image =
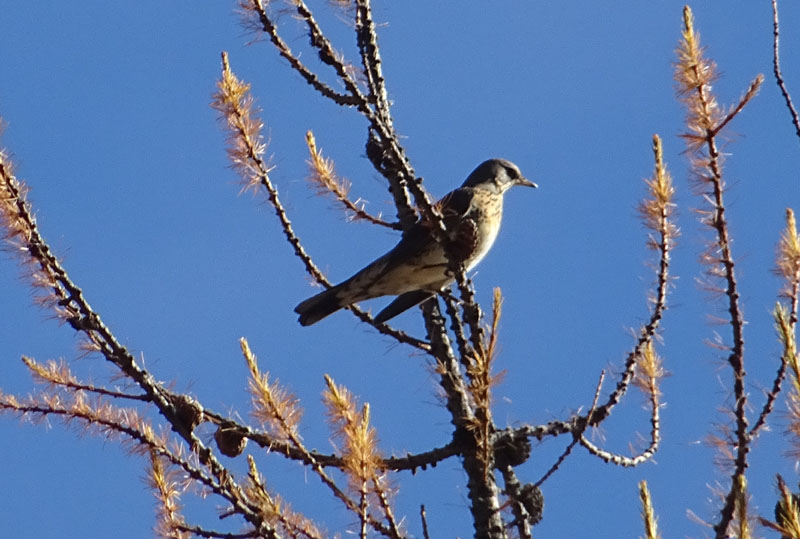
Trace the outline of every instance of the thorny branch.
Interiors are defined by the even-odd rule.
[[[654,352],[652,342],[649,342],[637,363],[638,376],[634,383],[647,395],[650,403],[650,420],[651,424],[650,443],[647,448],[632,457],[616,454],[603,450],[588,440],[583,433],[579,434],[580,444],[592,454],[607,462],[626,467],[636,466],[652,458],[658,448],[660,441],[660,418],[659,381],[664,375],[660,360]]]
[[[777,0],[772,0],[773,20],[773,74],[783,96],[790,114],[792,123],[795,128],[795,132],[800,140],[800,118],[789,93],[784,81],[780,65],[779,50],[779,24]]]
[[[800,242],[793,210],[787,208],[786,215],[786,227],[779,243],[776,273],[783,277],[785,284],[783,294],[788,301],[789,306],[785,324],[778,323],[778,335],[784,346],[784,351],[771,389],[767,394],[766,401],[758,418],[748,434],[751,439],[755,439],[761,429],[766,423],[767,418],[773,410],[789,365],[794,353],[788,335],[794,335],[798,317],[798,306],[800,299]]]
[[[640,330],[638,339],[633,349],[626,358],[624,370],[614,390],[608,397],[603,405],[597,407],[588,417],[589,425],[596,426],[607,417],[626,392],[629,385],[633,378],[637,360],[655,336],[665,310],[668,290],[670,280],[669,271],[671,250],[678,231],[671,219],[674,208],[673,200],[674,192],[672,181],[664,163],[661,139],[657,135],[653,137],[653,148],[655,165],[654,176],[648,183],[651,196],[640,205],[640,213],[647,228],[654,234],[648,243],[649,247],[659,252],[659,262],[652,302],[652,312],[648,321]]]
[[[695,30],[692,12],[687,5],[684,9],[682,38],[679,45],[675,76],[682,99],[687,109],[687,125],[690,131],[684,135],[688,150],[692,156],[692,167],[697,179],[698,190],[711,209],[702,211],[703,222],[713,230],[715,237],[701,260],[708,265],[709,277],[722,280],[722,291],[727,300],[728,324],[730,328],[732,343],[729,348],[728,362],[733,372],[733,390],[735,427],[732,442],[734,454],[730,488],[726,495],[719,521],[713,526],[717,539],[722,539],[728,535],[728,529],[735,516],[735,509],[743,505],[738,501],[744,498],[745,472],[748,465],[747,456],[751,448],[752,435],[757,434],[758,428],[749,429],[747,413],[747,394],[745,386],[744,343],[743,333],[745,322],[741,309],[739,287],[737,279],[724,198],[725,187],[722,169],[723,157],[718,146],[718,134],[736,116],[757,93],[763,81],[762,74],[755,78],[744,95],[728,114],[722,116],[716,99],[711,90],[711,84],[716,76],[715,65],[705,57],[699,42],[699,35]]]

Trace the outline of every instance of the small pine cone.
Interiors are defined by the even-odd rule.
[[[193,398],[183,395],[179,395],[172,399],[172,403],[176,410],[178,417],[183,425],[188,427],[189,431],[193,431],[203,419],[203,409]]]
[[[247,444],[247,439],[235,425],[231,424],[224,424],[219,426],[214,435],[215,440],[220,451],[224,455],[230,457],[235,457],[241,455]]]

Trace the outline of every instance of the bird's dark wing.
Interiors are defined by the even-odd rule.
[[[441,210],[450,241],[448,246],[449,252],[463,262],[470,258],[478,244],[478,235],[477,224],[472,219],[465,217],[470,213],[474,195],[474,189],[462,187],[451,192],[440,200]]]
[[[449,193],[435,204],[442,214],[446,228],[450,231],[455,231],[460,221],[468,212],[472,201],[473,193],[472,189],[461,187]]]
[[[413,258],[428,248],[434,242],[431,224],[422,218],[410,228],[404,232],[401,241],[383,257],[385,262],[385,268],[383,272],[374,276],[376,281],[397,265]],[[447,194],[434,205],[442,213],[445,225],[452,238],[456,232],[462,217],[469,209],[472,196],[471,189],[459,188]]]
[[[463,218],[469,210],[472,199],[472,189],[459,188],[449,193],[437,202],[435,206],[442,214],[445,226],[452,241],[450,247],[457,256],[468,256],[469,247],[461,248],[466,242],[471,245],[474,241],[473,235],[466,231],[468,237],[462,241],[465,231]],[[394,249],[385,255],[386,261],[385,270],[378,278],[398,264],[417,256],[424,251],[430,248],[434,241],[431,224],[423,219],[419,221],[404,233],[402,239]],[[376,315],[376,322],[384,322],[433,296],[430,290],[417,290],[402,294]]]

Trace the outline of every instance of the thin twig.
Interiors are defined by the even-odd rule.
[[[721,158],[716,139],[719,129],[706,127],[703,138],[708,158],[706,166],[710,175],[706,179],[712,189],[711,200],[713,215],[709,222],[717,237],[715,244],[717,249],[725,283],[725,295],[728,301],[729,324],[732,332],[733,343],[728,360],[734,375],[734,389],[736,432],[736,454],[730,489],[726,497],[720,520],[714,527],[718,539],[722,539],[727,533],[727,528],[734,514],[739,477],[743,475],[747,466],[747,455],[750,449],[748,436],[747,399],[745,388],[744,343],[743,331],[744,327],[744,319],[741,309],[737,282],[723,197],[724,189]],[[712,118],[713,98],[709,94],[710,90],[709,85],[701,84],[694,89],[696,101],[708,117]],[[700,73],[701,65],[696,64],[690,68],[695,71],[695,77],[700,81],[705,74]],[[737,113],[741,108],[734,109]]]
[[[752,98],[756,96],[760,87],[764,80],[762,75],[758,75],[751,83],[745,94],[733,108],[711,131],[715,135],[719,134],[726,125],[737,116]]]
[[[781,239],[779,251],[777,273],[783,276],[788,285],[785,294],[789,301],[788,330],[791,335],[795,334],[798,315],[798,304],[800,300],[800,252],[798,252],[800,241],[798,237],[795,218],[793,210],[787,208],[787,225],[785,233]],[[767,395],[767,399],[757,420],[749,433],[751,439],[755,438],[766,423],[767,417],[773,410],[783,382],[789,362],[789,355],[794,352],[785,349],[771,389]]]
[[[420,515],[423,531],[423,539],[430,539],[428,528],[425,504],[420,504]]]
[[[56,365],[53,361],[48,362],[49,369],[40,364],[31,358],[23,356],[21,361],[33,372],[35,376],[48,383],[60,387],[93,393],[110,397],[147,402],[152,401],[151,397],[145,394],[132,394],[96,386],[92,384],[80,383],[71,373],[64,363],[62,365],[62,372],[55,372]]]
[[[649,362],[647,366],[640,364],[642,375],[646,380],[634,382],[647,393],[651,407],[650,421],[651,425],[651,437],[649,446],[643,451],[633,457],[627,457],[600,449],[586,438],[583,431],[577,433],[580,443],[592,454],[607,462],[611,462],[618,465],[628,467],[636,466],[653,457],[659,446],[661,438],[660,429],[660,407],[658,381],[663,374],[659,360],[652,348],[652,343],[649,343],[642,356],[642,362]]]
[[[780,66],[779,55],[779,24],[777,0],[772,0],[773,20],[773,72],[777,83],[785,100],[786,104],[791,116],[792,122],[795,128],[798,138],[800,138],[800,118],[784,82]]]
[[[604,461],[610,463],[624,467],[634,467],[652,458],[657,450],[660,437],[653,437],[649,446],[644,450],[632,457],[628,457],[601,449],[590,441],[584,436],[580,436],[580,444],[589,451],[593,455],[598,457]],[[658,426],[658,416],[656,415],[653,420]]]
[[[368,528],[368,506],[369,508],[367,497],[368,494],[367,489],[367,480],[361,480],[359,487],[359,505],[357,514],[360,522],[359,537],[361,539],[366,539]]]
[[[259,537],[258,532],[232,533],[221,532],[194,525],[176,524],[175,529],[201,537],[212,539],[246,539]]]
[[[248,478],[250,482],[248,494],[257,500],[264,512],[272,516],[274,523],[294,539],[302,537],[309,539],[319,539],[323,537],[314,523],[302,515],[293,512],[279,497],[270,493],[252,455],[247,455],[248,469]],[[230,515],[222,514],[220,519]]]
[[[555,462],[539,480],[534,483],[535,486],[539,487],[554,473],[558,470],[561,465],[571,453],[575,446],[579,443],[580,439],[579,437],[575,437],[567,446]]]
[[[440,292],[440,296],[444,299],[447,313],[451,323],[450,327],[455,337],[461,363],[467,370],[468,374],[474,358],[474,349],[469,344],[464,334],[464,325],[461,320],[457,305],[457,301],[450,289],[446,289]]]
[[[686,106],[688,132],[683,135],[692,158],[692,167],[697,176],[701,194],[711,208],[704,213],[702,221],[714,231],[715,238],[700,260],[709,265],[709,277],[721,279],[724,284],[721,291],[727,301],[727,323],[731,331],[732,342],[727,359],[733,373],[734,433],[730,442],[734,454],[731,481],[718,522],[713,527],[717,539],[725,539],[744,485],[744,474],[748,465],[747,456],[751,447],[748,427],[744,338],[745,319],[742,312],[724,200],[725,187],[722,170],[723,157],[718,146],[717,135],[757,92],[763,80],[760,74],[751,84],[746,94],[725,118],[720,120],[718,103],[710,88],[716,76],[714,63],[705,57],[694,24],[694,18],[689,7],[685,6],[683,12],[683,31],[678,50],[679,60],[676,66],[675,75],[682,98]]]
[[[753,426],[748,433],[748,436],[751,440],[756,438],[766,423],[767,418],[772,413],[777,398],[780,393],[783,381],[785,378],[788,363],[785,355],[782,355],[781,360],[770,390],[767,394],[766,400],[758,417]]]
[[[579,429],[573,433],[573,439],[551,467],[539,480],[534,483],[534,486],[538,488],[551,476],[558,470],[561,465],[571,453],[575,446],[580,442],[580,438],[590,424],[588,420],[579,424]],[[592,404],[585,418],[591,418],[597,406],[605,375],[605,370],[602,370],[599,379]]]
[[[318,50],[318,56],[322,62],[333,67],[337,75],[353,98],[361,106],[365,106],[368,100],[361,92],[356,82],[351,75],[341,57],[334,49],[329,39],[327,38],[310,10],[303,0],[296,0],[293,2],[298,15],[307,23],[310,45]]]
[[[385,82],[382,72],[380,52],[377,41],[377,35],[372,17],[371,0],[356,0],[356,24],[357,42],[371,96],[375,100],[378,112],[383,123],[391,129],[393,124],[387,94]]]
[[[667,208],[663,208],[659,217],[658,230],[658,240],[655,245],[659,252],[659,263],[655,285],[654,302],[652,312],[648,321],[639,331],[639,336],[635,345],[626,358],[625,368],[613,392],[609,395],[604,404],[596,408],[589,419],[590,426],[596,426],[611,414],[612,410],[625,394],[630,383],[633,378],[636,362],[645,346],[652,341],[659,326],[665,310],[669,283],[669,275],[670,257],[674,232]]]
[[[573,433],[572,441],[567,446],[555,462],[545,474],[536,481],[533,485],[538,488],[554,474],[567,458],[580,440],[580,437],[589,425],[589,421],[584,421],[579,426],[579,430]],[[606,375],[606,370],[600,371],[600,378],[597,383],[594,394],[594,399],[591,407],[586,415],[587,418],[591,417],[597,407],[597,402],[600,397],[600,391],[603,386],[603,381]]]
[[[355,94],[348,95],[337,92],[323,82],[309,69],[303,64],[277,32],[277,27],[270,18],[261,0],[246,0],[241,3],[242,8],[247,11],[251,11],[255,13],[264,32],[269,36],[270,40],[281,55],[288,61],[292,68],[300,74],[306,81],[310,85],[322,95],[343,106],[364,106],[364,98]]]
[[[782,384],[785,378],[788,365],[788,359],[785,353],[781,355],[781,360],[774,379],[771,390],[767,393],[767,397],[763,407],[756,421],[748,434],[749,439],[755,439],[759,434],[761,429],[766,423],[768,417],[774,409],[777,398],[781,391]],[[792,303],[792,312],[794,315],[791,319],[791,331],[794,332],[794,328],[796,324],[796,312],[797,300],[796,297]]]

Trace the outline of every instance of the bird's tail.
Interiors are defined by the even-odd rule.
[[[299,316],[298,320],[302,326],[309,326],[319,321],[347,305],[344,299],[339,297],[340,286],[336,286],[320,293],[305,300],[296,306],[294,310]]]
[[[400,295],[386,307],[375,317],[375,321],[379,323],[383,323],[433,296],[435,294],[428,290],[414,290]]]

